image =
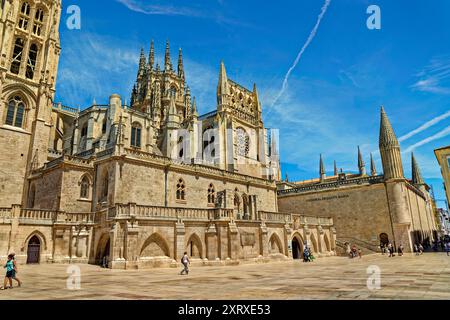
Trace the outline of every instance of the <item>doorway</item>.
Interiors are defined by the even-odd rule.
[[[38,264],[40,259],[40,248],[41,244],[39,238],[35,235],[30,239],[28,243],[27,258],[27,264]]]

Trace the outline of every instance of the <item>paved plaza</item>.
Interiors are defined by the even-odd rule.
[[[426,253],[421,256],[410,255],[390,258],[377,254],[365,256],[361,259],[350,259],[343,257],[321,258],[312,263],[304,263],[298,260],[281,262],[220,267],[193,267],[188,277],[179,275],[180,268],[133,270],[110,270],[91,265],[81,265],[81,290],[67,290],[67,265],[20,265],[19,276],[24,283],[23,287],[0,291],[0,299],[172,299],[357,299],[450,299],[450,258],[444,253]],[[367,267],[377,265],[381,271],[381,289],[370,291],[367,287]]]

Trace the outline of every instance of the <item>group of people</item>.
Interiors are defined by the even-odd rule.
[[[362,250],[357,248],[357,246],[356,245],[350,246],[350,244],[349,243],[345,243],[346,247],[346,252],[349,258],[355,258],[357,257],[362,258]]]
[[[6,264],[5,263],[4,268],[6,268],[6,274],[3,287],[0,288],[0,290],[11,289],[13,288],[12,280],[14,279],[18,284],[18,288],[19,287],[23,284],[17,276],[18,271],[17,264],[15,259],[15,255],[16,254],[12,253],[8,255],[8,256]],[[9,286],[7,286],[8,284],[9,282]]]
[[[313,262],[315,258],[313,254],[311,249],[306,245],[305,245],[303,253],[303,262]]]
[[[381,252],[384,256],[384,254],[388,254],[389,257],[393,257],[395,256],[395,252],[397,251],[398,255],[401,256],[403,255],[404,249],[403,245],[400,242],[400,245],[396,248],[398,249],[396,251],[394,246],[390,241],[388,244],[384,244],[382,243],[380,244]]]
[[[384,255],[385,254],[389,254],[389,258],[395,256],[395,252],[397,252],[398,256],[402,256],[404,252],[404,248],[402,244],[400,244],[395,251],[395,248],[390,241],[388,244],[380,244],[381,253]],[[442,240],[438,241],[435,241],[434,246],[433,244],[433,249],[436,253],[439,249],[439,247],[443,250],[441,251],[446,251],[447,255],[450,256],[450,241],[446,242]],[[422,255],[425,250],[425,248],[424,244],[423,244],[419,242],[415,243],[413,247],[415,255]]]

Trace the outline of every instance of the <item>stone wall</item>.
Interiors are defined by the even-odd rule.
[[[28,157],[30,140],[31,136],[26,131],[19,128],[14,128],[4,125],[0,126],[0,150],[0,190],[1,194],[0,199],[0,207],[9,207],[13,204],[21,204]]]
[[[379,243],[379,236],[382,232],[388,234],[389,238],[393,238],[389,215],[389,211],[384,184],[376,184],[374,185],[369,185],[328,190],[324,190],[319,192],[297,193],[279,196],[278,199],[279,210],[283,212],[293,212],[301,214],[323,217],[332,217],[337,231],[340,238],[354,238],[378,245]]]

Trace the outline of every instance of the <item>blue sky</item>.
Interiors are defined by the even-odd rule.
[[[267,127],[280,129],[280,144],[283,174],[287,172],[290,180],[310,179],[318,176],[319,153],[323,154],[327,171],[332,174],[334,159],[344,171],[357,171],[357,146],[360,145],[368,165],[370,152],[374,152],[378,170],[382,169],[378,152],[379,110],[383,104],[401,142],[406,177],[410,177],[410,152],[414,151],[426,181],[434,187],[436,198],[445,199],[440,172],[433,150],[450,143],[450,0],[421,1],[381,0],[331,0],[314,37],[306,48],[288,80],[286,89],[277,101],[285,76],[316,25],[324,0],[270,1],[199,0],[185,1],[112,0],[90,1],[65,0],[61,28],[62,51],[57,88],[57,100],[74,107],[86,108],[95,99],[97,103],[106,103],[111,93],[118,93],[128,100],[136,74],[140,48],[149,49],[151,38],[155,41],[157,59],[162,63],[166,38],[171,40],[172,60],[176,61],[178,47],[183,48],[188,83],[202,113],[215,109],[219,63],[224,60],[230,78],[249,88],[256,82],[262,100],[264,121]],[[66,7],[74,4],[81,8],[81,30],[69,30],[66,26]],[[381,10],[381,30],[369,30],[366,26],[367,6],[377,4]]]

